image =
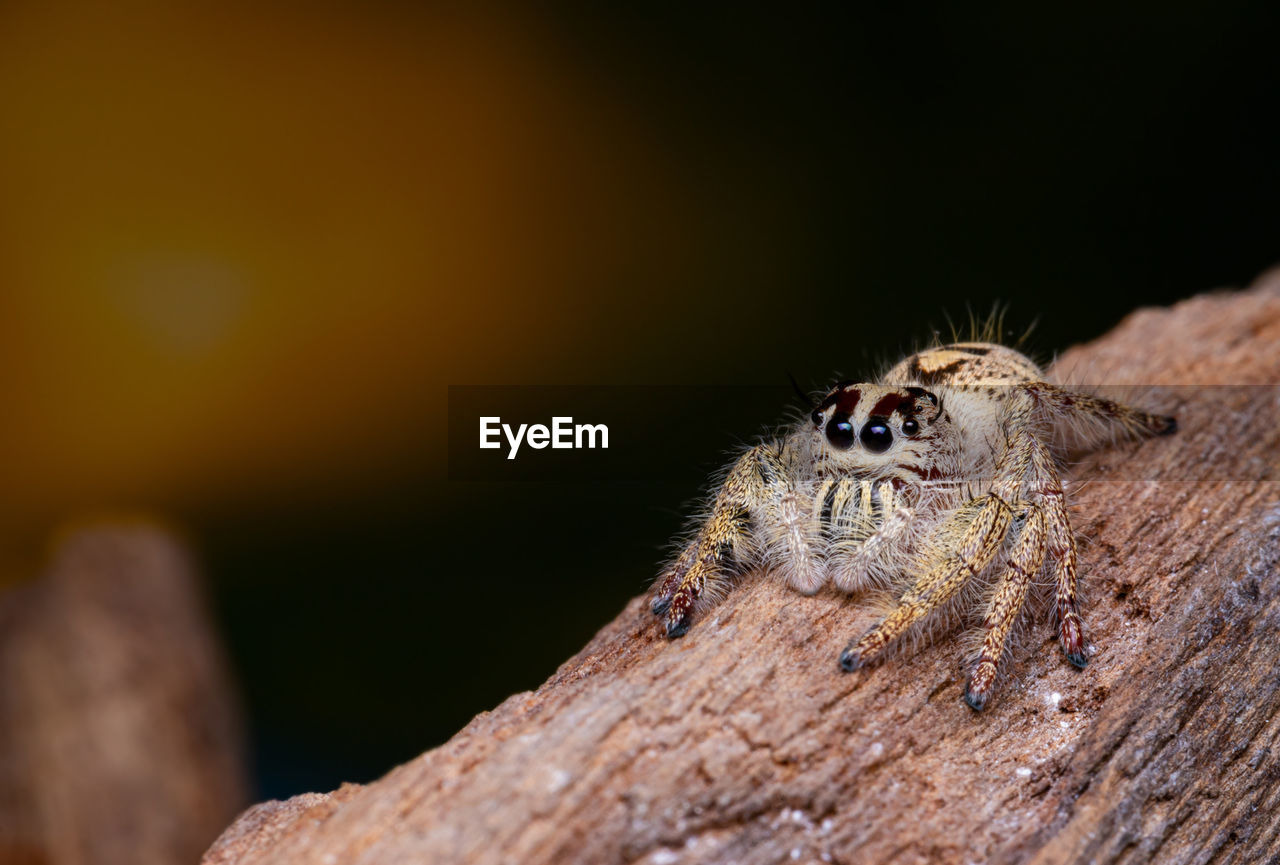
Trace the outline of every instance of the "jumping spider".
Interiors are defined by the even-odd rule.
[[[891,590],[898,600],[886,618],[843,650],[838,660],[845,671],[855,671],[941,615],[983,610],[980,648],[971,665],[963,699],[976,711],[986,706],[1012,630],[1041,572],[1051,579],[1059,640],[1070,663],[1082,668],[1088,660],[1077,602],[1077,549],[1052,448],[1065,432],[1094,444],[1109,435],[1157,435],[1175,432],[1175,420],[1053,385],[1030,359],[1009,347],[983,342],[960,342],[919,352],[896,364],[879,383],[841,382],[787,435],[751,448],[731,467],[695,537],[661,575],[651,610],[664,618],[667,637],[679,637],[688,630],[696,601],[714,596],[727,575],[757,566],[781,574],[793,588],[810,595],[830,580],[841,590],[855,592],[874,587]]]

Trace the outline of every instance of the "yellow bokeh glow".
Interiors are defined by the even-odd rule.
[[[670,182],[626,110],[556,63],[554,41],[533,23],[494,9],[420,12],[377,6],[126,3],[56,2],[6,4],[0,15],[0,379],[6,404],[0,438],[5,494],[0,500],[0,533],[7,544],[22,543],[82,508],[255,502],[263,497],[298,496],[414,466],[430,472],[444,462],[445,385],[537,378],[547,344],[565,349],[610,305],[590,295],[616,260],[637,257],[630,225],[617,206],[660,208]]]

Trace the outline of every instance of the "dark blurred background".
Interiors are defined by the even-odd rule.
[[[786,415],[790,373],[806,388],[864,374],[956,319],[1006,301],[1014,334],[1039,321],[1030,343],[1041,358],[1106,331],[1131,309],[1247,282],[1280,259],[1280,69],[1275,16],[1264,3],[1143,4],[1091,13],[1018,4],[932,10],[885,4],[759,12],[740,7],[424,4],[393,2],[44,2],[0,5],[0,477],[0,579],[14,586],[38,572],[46,538],[62,522],[88,513],[149,512],[182,525],[198,552],[249,715],[258,797],[277,797],[370,779],[446,739],[478,712],[542,681],[649,582],[690,501],[730,449]],[[447,386],[516,385],[754,385],[713,404],[678,399],[628,432],[653,442],[637,479],[448,480]]]

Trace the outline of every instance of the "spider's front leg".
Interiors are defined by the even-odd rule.
[[[964,699],[971,708],[979,711],[985,707],[998,672],[998,666],[1006,650],[1009,635],[1024,605],[1030,585],[1041,568],[1045,552],[1045,519],[1040,507],[1027,503],[1020,513],[1018,537],[1008,558],[1008,564],[998,583],[990,602],[984,622],[984,637],[980,653],[967,680]]]
[[[1028,396],[1012,404],[1006,418],[1006,427],[1015,430],[998,462],[990,491],[955,510],[934,532],[929,544],[931,548],[950,550],[900,597],[897,607],[878,625],[850,644],[840,656],[841,668],[853,672],[873,660],[914,625],[952,600],[968,582],[983,572],[994,562],[1004,546],[1015,512],[1022,509],[1021,492],[1038,444],[1027,422],[1034,408]],[[1009,597],[1017,602],[1014,615],[1020,610],[1025,593]]]
[[[987,568],[999,552],[1012,519],[1011,508],[1004,498],[993,492],[962,507],[937,531],[942,538],[956,535],[963,529],[957,549],[925,574],[901,596],[895,609],[878,625],[850,644],[840,655],[840,666],[851,673],[873,660],[915,624],[953,599],[969,580]]]
[[[765,444],[753,448],[741,457],[730,471],[716,496],[712,510],[696,536],[659,578],[658,588],[651,606],[654,615],[665,616],[666,636],[673,638],[683,635],[690,627],[694,605],[723,576],[727,565],[742,564],[752,550],[751,513],[761,508],[779,485],[785,483],[785,470],[779,445]]]

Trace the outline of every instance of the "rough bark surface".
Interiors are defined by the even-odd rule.
[[[120,526],[80,531],[61,544],[48,574],[0,599],[0,863],[7,865],[183,865],[195,861],[247,798],[240,720],[221,651],[200,602],[199,585],[180,546],[157,528]]]
[[[1181,431],[1172,437],[1122,445],[1081,458],[1074,466],[1073,525],[1084,538],[1085,620],[1095,655],[1084,672],[1066,663],[1045,620],[1036,623],[1008,664],[1009,673],[986,712],[973,713],[960,700],[965,676],[958,634],[854,675],[841,674],[835,658],[848,639],[874,622],[867,606],[833,593],[804,597],[767,579],[748,580],[676,642],[665,640],[639,597],[536,692],[517,694],[472,722],[448,742],[370,784],[258,806],[243,815],[206,855],[205,865],[265,863],[514,863],[1025,862],[1257,862],[1280,858],[1280,486],[1275,481],[1280,442],[1280,273],[1245,293],[1203,295],[1164,310],[1140,310],[1096,343],[1068,351],[1054,367],[1068,378],[1144,385],[1143,406],[1177,414]]]

